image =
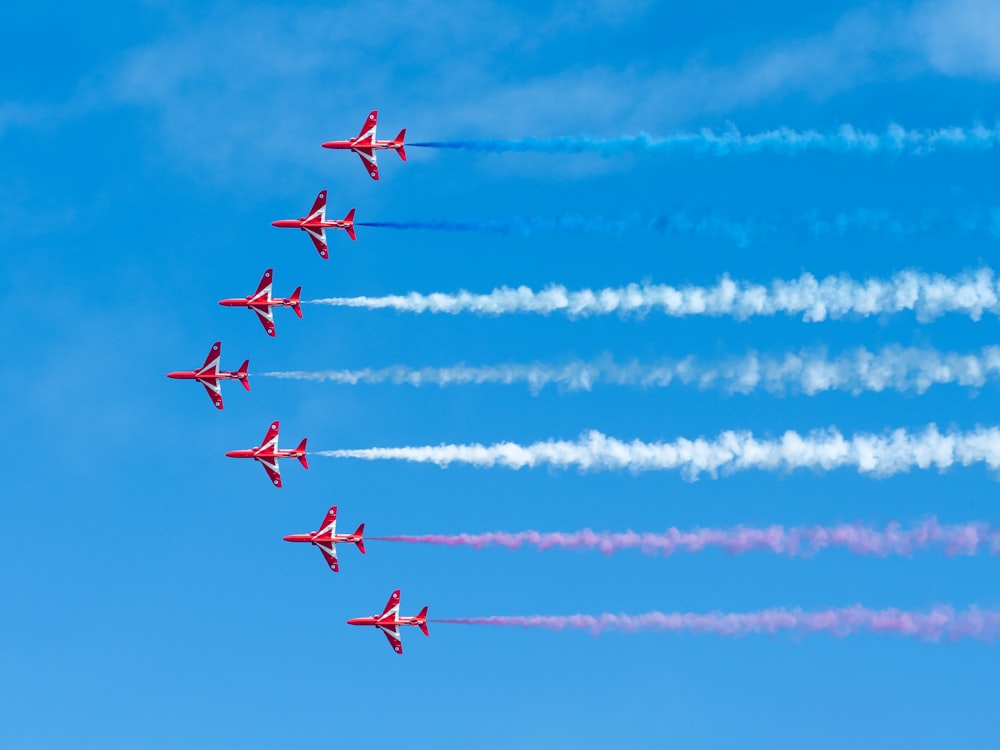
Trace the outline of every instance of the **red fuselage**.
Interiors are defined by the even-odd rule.
[[[313,229],[317,230],[327,228],[346,229],[349,222],[342,220],[310,220],[306,217],[294,220],[290,219],[286,220],[279,220],[272,222],[272,226],[280,228],[290,228]]]
[[[250,449],[243,449],[226,452],[227,457],[238,458],[267,459],[296,458],[301,460],[305,454],[305,450],[290,449],[261,450],[258,446]]]
[[[329,141],[321,144],[323,148],[338,150],[348,150],[369,149],[373,150],[384,149],[399,150],[404,147],[403,143],[396,141],[384,141],[372,139],[351,139],[349,140]]]
[[[374,615],[368,617],[354,618],[347,620],[347,624],[362,626],[402,626],[407,625],[419,627],[427,621],[419,616],[405,617],[398,617],[394,619],[385,619],[378,615]]]
[[[356,543],[362,539],[361,535],[353,534],[332,534],[324,532],[313,532],[315,533],[297,534],[288,535],[283,537],[284,541],[299,543],[309,543],[313,544],[324,543],[328,544],[349,543]]]
[[[230,372],[220,371],[213,374],[212,373],[200,374],[196,371],[176,371],[167,373],[167,378],[186,380],[184,379],[205,380],[222,380],[226,379],[243,380],[247,377],[246,373],[240,372]]]
[[[253,296],[238,298],[232,298],[220,300],[218,304],[223,306],[232,307],[245,307],[249,308],[256,307],[275,307],[279,306],[286,307],[291,307],[295,305],[294,300],[287,298],[272,298],[266,301],[262,300],[256,301]]]

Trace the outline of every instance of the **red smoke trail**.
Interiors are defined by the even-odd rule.
[[[638,615],[616,614],[553,616],[542,615],[524,616],[498,616],[432,620],[437,623],[488,625],[507,627],[541,628],[559,631],[566,629],[586,630],[595,636],[607,631],[637,632],[642,631],[657,631],[711,633],[728,636],[787,631],[800,634],[827,632],[839,637],[865,632],[913,637],[929,641],[971,639],[994,643],[1000,635],[1000,611],[972,608],[957,612],[949,606],[938,606],[925,613],[893,609],[873,610],[858,606],[808,612],[797,609],[776,608],[746,613],[674,613],[654,612]]]
[[[661,533],[643,533],[628,531],[623,533],[597,532],[587,529],[575,532],[544,532],[532,531],[445,535],[402,535],[371,538],[375,540],[431,545],[484,547],[497,546],[513,549],[528,546],[543,550],[553,548],[598,550],[607,555],[621,550],[638,549],[645,554],[668,556],[680,551],[698,552],[708,547],[717,547],[733,554],[755,551],[768,551],[789,556],[807,556],[828,548],[843,548],[854,554],[884,557],[890,555],[905,555],[939,546],[949,555],[972,555],[978,552],[1000,553],[1000,530],[981,522],[942,526],[933,518],[909,529],[904,529],[894,521],[881,529],[859,524],[828,526],[817,525],[787,528],[779,525],[759,528],[703,529],[684,531],[673,528]]]

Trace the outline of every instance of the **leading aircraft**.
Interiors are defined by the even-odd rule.
[[[282,485],[278,460],[282,458],[296,458],[307,470],[306,447],[307,439],[303,439],[296,449],[278,449],[279,421],[275,420],[270,426],[261,446],[248,449],[229,451],[224,455],[234,458],[249,458],[260,462],[274,485],[280,489]]]
[[[426,605],[416,616],[408,617],[399,617],[400,595],[400,590],[395,590],[390,597],[382,614],[346,620],[348,625],[375,626],[385,634],[390,645],[396,653],[403,654],[401,635],[399,631],[400,626],[409,625],[419,627],[425,636],[429,635],[427,624],[427,615],[428,609]]]
[[[204,364],[200,369],[192,371],[176,371],[167,373],[167,378],[178,379],[188,379],[195,380],[203,385],[217,409],[223,410],[223,402],[221,390],[221,381],[227,379],[239,380],[248,392],[250,388],[248,376],[248,370],[249,360],[245,360],[237,372],[220,371],[221,347],[221,342],[215,342],[207,356]]]
[[[407,161],[404,146],[405,128],[391,141],[380,141],[376,139],[376,131],[378,111],[373,109],[366,119],[358,136],[352,139],[326,142],[322,144],[322,148],[335,149],[349,149],[358,154],[372,179],[379,180],[379,172],[375,152],[379,149],[391,149],[396,151],[402,160]]]
[[[315,246],[319,254],[324,260],[329,258],[328,248],[325,231],[327,228],[344,229],[352,240],[356,239],[354,224],[355,209],[351,208],[343,220],[326,220],[326,208],[327,190],[322,190],[318,195],[309,214],[298,219],[291,219],[279,220],[272,222],[272,226],[282,228],[298,228],[307,233]]]
[[[301,286],[297,287],[289,298],[276,298],[271,296],[273,269],[268,268],[264,273],[255,293],[246,297],[225,299],[219,301],[219,305],[233,307],[246,307],[254,312],[258,317],[268,335],[274,337],[276,332],[271,308],[279,306],[291,308],[299,318],[302,318],[300,303]]]
[[[362,554],[366,553],[363,539],[364,523],[360,524],[353,534],[336,534],[337,505],[333,505],[327,512],[319,530],[311,533],[289,535],[282,538],[286,541],[300,543],[310,543],[318,547],[331,570],[339,573],[339,566],[336,553],[336,543],[352,543],[356,545]]]

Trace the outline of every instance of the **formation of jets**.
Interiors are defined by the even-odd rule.
[[[356,239],[354,221],[355,209],[351,208],[343,219],[327,219],[327,193],[325,189],[319,192],[309,213],[297,219],[284,219],[271,222],[274,227],[299,229],[307,234],[322,259],[330,259],[326,229],[343,230],[352,241]],[[276,337],[273,308],[289,307],[301,319],[300,285],[286,298],[272,297],[273,269],[267,268],[255,292],[244,297],[221,299],[218,304],[225,307],[244,307],[255,313],[269,337]],[[226,452],[227,457],[253,460],[261,464],[273,486],[282,488],[279,460],[287,458],[296,459],[308,470],[306,438],[293,449],[278,448],[279,420],[274,420],[260,445]],[[216,409],[223,410],[221,381],[236,380],[249,392],[248,359],[235,371],[220,370],[222,342],[215,341],[201,369],[169,372],[166,377],[178,380],[194,380],[204,387]],[[406,162],[404,144],[405,128],[391,141],[376,140],[377,111],[372,111],[367,117],[359,135],[353,139],[324,142],[322,148],[350,150],[358,154],[370,177],[375,180],[380,179],[375,151],[383,149],[394,150]],[[284,541],[310,544],[318,548],[330,570],[339,572],[336,544],[354,544],[363,555],[365,551],[363,522],[352,534],[337,534],[336,527],[338,506],[334,505],[327,511],[319,530],[310,533],[286,535]],[[424,634],[428,635],[426,606],[414,617],[399,616],[400,590],[395,590],[382,613],[348,620],[348,624],[374,627],[384,632],[395,653],[403,653],[400,628],[407,625],[419,627]]]

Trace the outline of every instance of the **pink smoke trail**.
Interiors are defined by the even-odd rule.
[[[707,633],[730,636],[787,631],[799,634],[826,632],[839,637],[865,632],[900,635],[929,641],[974,639],[993,643],[1000,634],[1000,610],[982,610],[976,607],[957,612],[951,606],[938,606],[925,613],[895,609],[874,610],[857,605],[850,607],[807,612],[797,608],[776,608],[744,613],[714,613],[654,612],[638,615],[603,613],[599,615],[578,614],[566,616],[535,615],[531,616],[497,616],[432,620],[437,623],[488,625],[507,627],[538,628],[560,631],[566,629],[585,630],[596,636],[607,631],[635,632],[656,631]]]
[[[854,554],[878,556],[907,555],[933,547],[942,547],[948,555],[972,555],[984,550],[994,555],[1000,553],[1000,530],[982,521],[955,525],[942,525],[932,518],[906,530],[894,521],[881,529],[859,524],[846,524],[834,526],[803,526],[786,528],[780,525],[758,528],[739,526],[728,529],[696,528],[686,532],[673,527],[662,533],[614,532],[597,532],[587,529],[575,532],[547,532],[529,531],[446,535],[401,535],[371,538],[372,540],[450,546],[469,546],[479,549],[489,546],[498,546],[513,550],[527,545],[543,551],[550,548],[598,550],[607,555],[623,550],[636,549],[647,555],[669,556],[682,551],[699,552],[709,547],[718,547],[732,554],[761,550],[794,557],[811,555],[829,548],[843,548]]]

